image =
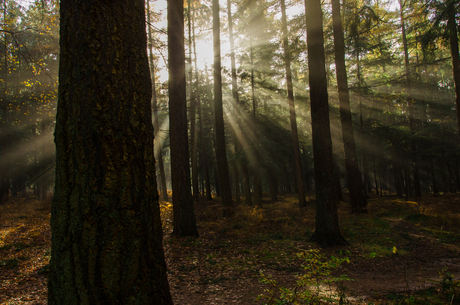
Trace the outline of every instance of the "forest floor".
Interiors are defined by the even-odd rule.
[[[448,194],[441,196],[427,195],[416,201],[407,201],[390,196],[379,197],[372,194],[369,200],[369,215],[350,215],[347,202],[342,202],[338,208],[342,234],[350,242],[349,246],[322,249],[308,240],[314,228],[314,204],[299,210],[294,196],[280,196],[277,203],[263,202],[263,209],[239,206],[235,218],[222,219],[222,208],[217,198],[210,202],[202,201],[195,207],[200,238],[179,238],[171,235],[171,205],[165,201],[161,203],[163,227],[165,231],[164,244],[172,296],[176,305],[218,304],[289,304],[275,301],[281,298],[280,291],[284,291],[287,298],[295,294],[299,304],[326,304],[342,298],[342,304],[460,304],[460,287],[457,276],[460,276],[460,194]],[[43,202],[28,198],[17,198],[0,207],[0,304],[46,304],[46,285],[50,255],[50,201]]]

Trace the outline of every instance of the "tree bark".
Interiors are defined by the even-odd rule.
[[[156,185],[153,140],[154,133],[151,116],[151,85],[148,65],[145,20],[145,2],[141,0],[129,0],[119,1],[118,6],[103,0],[83,1],[62,0],[60,4],[60,50],[59,91],[55,133],[56,153],[56,176],[51,218],[52,245],[48,291],[48,304],[62,305],[99,304],[172,304],[162,246],[162,232]]]
[[[332,14],[333,22],[334,44],[336,69],[340,109],[340,113],[342,128],[342,135],[344,146],[345,160],[348,186],[350,198],[351,209],[352,213],[367,213],[367,199],[364,193],[364,187],[359,168],[356,152],[356,148],[350,108],[350,103],[346,68],[345,61],[345,48],[340,9],[340,0],[332,0]]]
[[[168,14],[168,47],[169,69],[169,110],[171,169],[171,177],[173,197],[173,223],[174,227],[173,234],[181,236],[198,236],[191,190],[188,141],[187,124],[186,87],[184,35],[184,23],[183,0],[170,0],[168,3],[167,16]]]
[[[285,1],[281,0],[282,24],[285,65],[289,108],[291,128],[293,145],[293,150],[295,165],[296,180],[298,192],[299,206],[300,208],[308,206],[307,205],[305,198],[304,186],[301,161],[296,118],[295,106],[293,90],[292,75],[291,70],[290,49],[288,39],[288,32],[287,27],[286,12]]]
[[[330,128],[327,83],[325,64],[324,43],[322,21],[321,0],[305,0],[306,12],[308,57],[312,131],[316,192],[316,225],[314,233],[310,240],[325,246],[342,245],[348,244],[340,233],[337,210],[338,201],[334,187],[334,170],[331,135]]]

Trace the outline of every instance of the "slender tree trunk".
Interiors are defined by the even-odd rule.
[[[148,27],[148,39],[149,57],[150,71],[152,82],[152,105],[154,124],[154,129],[156,132],[156,140],[159,136],[160,131],[159,124],[158,108],[156,91],[155,74],[155,68],[153,56],[153,41],[150,24],[151,20],[149,0],[147,0],[147,18],[149,26]],[[162,154],[162,141],[156,141],[155,149],[155,153],[160,175],[160,181],[162,196],[162,201],[167,201],[168,197],[165,174],[164,165]]]
[[[241,204],[240,191],[240,184],[238,163],[235,160],[234,167],[234,174],[235,192],[235,197],[236,205],[240,205]],[[239,146],[236,141],[234,145],[235,155],[238,150],[239,150]]]
[[[362,83],[361,78],[360,56],[358,48],[356,48],[357,71],[358,87],[358,93],[359,115],[360,124],[361,138],[361,148],[362,162],[363,184],[363,192],[367,201],[367,195],[369,183],[368,163],[367,162],[366,146],[364,136],[364,128],[363,117],[364,117],[362,101],[362,91],[361,87]]]
[[[278,196],[277,198],[278,192],[278,183],[274,173],[271,171],[270,170],[269,175],[270,191],[271,197],[271,201],[274,202],[278,202]]]
[[[9,135],[9,123],[7,111],[9,102],[7,99],[8,97],[8,85],[9,71],[8,48],[8,42],[9,44],[8,34],[4,31],[4,64],[2,79],[4,86],[2,93],[1,107],[2,113],[2,122],[0,122],[2,131],[0,140],[0,152],[4,153],[8,149]],[[8,177],[9,167],[6,160],[0,160],[0,205],[5,203],[8,199],[8,188],[9,190]],[[6,1],[3,1],[3,23],[6,24],[7,14],[7,5]]]
[[[252,196],[251,194],[250,185],[249,172],[246,159],[245,158],[242,162],[242,169],[243,181],[243,185],[245,193],[245,204],[248,206],[253,206]]]
[[[460,60],[458,40],[457,25],[456,18],[455,1],[450,1],[452,7],[447,9],[448,15],[448,23],[447,25],[449,30],[450,46],[452,61],[452,66],[454,82],[455,86],[456,98],[456,103],[457,119],[459,134],[460,136]]]
[[[198,93],[194,92],[192,82],[193,84],[192,58],[192,41],[191,10],[191,6],[190,4],[191,0],[187,0],[188,5],[188,9],[187,11],[188,15],[189,53],[189,66],[190,98],[190,135],[191,157],[192,184],[192,192],[194,201],[198,202],[199,195],[198,184],[197,150],[196,127],[196,98]],[[193,42],[195,41],[195,37],[193,37]],[[195,54],[196,57],[196,51]]]
[[[379,186],[377,174],[377,168],[375,158],[376,160],[375,156],[373,162],[373,166],[374,172],[373,170],[374,177],[374,181],[376,194],[378,197],[379,193]]]
[[[347,75],[345,61],[345,48],[340,9],[340,0],[332,0],[332,11],[335,53],[335,59],[340,109],[340,113],[342,128],[342,134],[344,146],[346,169],[351,208],[352,213],[367,213],[367,199],[364,193],[364,187],[359,169],[359,166],[356,154],[356,150],[350,105],[348,86]]]
[[[51,218],[52,244],[48,290],[48,304],[56,305],[105,304],[173,304],[169,290],[162,244],[162,230],[156,185],[154,151],[152,146],[154,133],[151,114],[151,86],[148,63],[145,21],[145,2],[141,0],[124,0],[115,5],[105,0],[83,1],[61,0],[60,5],[60,44],[59,91],[55,133],[56,153],[56,176]],[[99,21],[104,17],[104,24]]]
[[[396,161],[393,161],[392,165],[394,177],[394,187],[398,198],[402,198],[403,197],[402,188],[402,183],[400,177],[400,170],[396,163]]]
[[[307,36],[310,93],[313,147],[316,189],[316,228],[311,240],[325,246],[342,245],[348,244],[340,233],[337,210],[338,201],[334,187],[334,169],[331,134],[330,128],[327,83],[325,64],[324,43],[322,23],[321,0],[305,0],[306,12]]]
[[[227,11],[229,30],[230,49],[231,65],[232,85],[233,107],[235,109],[239,109],[240,105],[239,97],[238,93],[237,80],[235,60],[234,43],[233,32],[233,23],[231,9],[231,1],[227,0]],[[237,160],[235,162],[234,168],[235,184],[235,195],[236,203],[238,206],[240,202],[239,171],[240,165]],[[240,150],[238,135],[240,126],[240,117],[237,110],[235,112],[237,126],[235,126],[234,138],[234,142],[235,156]]]
[[[281,0],[282,23],[283,37],[284,54],[286,74],[286,78],[288,94],[288,98],[290,117],[291,128],[293,145],[293,150],[295,165],[296,180],[298,192],[299,206],[300,208],[308,206],[305,199],[304,185],[302,171],[302,167],[300,157],[300,153],[296,117],[295,106],[293,88],[291,68],[290,49],[288,39],[288,33],[287,26],[286,13],[285,0]]]
[[[184,37],[184,23],[183,0],[170,0],[168,3],[168,47],[169,69],[169,87],[170,143],[171,165],[171,176],[173,196],[173,222],[174,228],[173,233],[180,236],[198,236],[191,190],[188,140],[187,123],[186,80]]]
[[[209,166],[209,162],[208,157],[205,140],[204,141],[203,121],[203,117],[201,101],[199,99],[198,101],[199,123],[199,130],[201,142],[201,150],[200,159],[202,162],[204,166],[205,177],[206,197],[207,200],[212,200],[212,195],[210,179]]]
[[[206,191],[206,200],[212,200],[212,195],[210,181],[209,168],[209,164],[205,142],[204,138],[203,125],[203,117],[201,101],[201,96],[199,88],[199,73],[197,65],[197,60],[195,26],[195,22],[192,23],[193,29],[193,40],[195,72],[195,85],[196,107],[199,118],[199,125],[198,129],[200,141],[200,162],[204,167],[204,182],[206,190],[205,192],[203,186],[203,197]],[[195,9],[194,11],[194,22],[195,20]]]
[[[413,166],[414,187],[415,191],[415,195],[417,198],[421,197],[421,190],[418,169],[417,160],[416,156],[417,152],[415,140],[413,137],[416,131],[415,115],[414,102],[415,102],[412,97],[412,86],[410,73],[409,60],[408,44],[407,42],[406,29],[403,11],[403,4],[402,0],[399,0],[400,10],[400,18],[402,34],[403,45],[404,53],[405,71],[406,77],[407,98],[409,118],[409,123],[412,136],[410,147],[414,156],[412,160]]]
[[[254,75],[253,51],[253,44],[252,42],[253,36],[251,33],[250,42],[250,53],[251,75],[251,92],[253,108],[252,117],[254,124],[255,128],[257,128],[257,123],[256,125],[257,117],[257,101],[255,96]],[[255,205],[258,207],[262,207],[261,203],[260,194],[260,184],[259,180],[260,168],[258,164],[258,159],[253,160],[253,179],[254,197]],[[256,149],[254,152],[254,156],[258,155]]]
[[[216,152],[219,175],[219,180],[222,197],[222,202],[224,206],[224,217],[232,216],[234,213],[228,167],[226,148],[223,107],[222,94],[221,58],[220,41],[220,30],[219,7],[219,0],[213,0],[212,4],[213,16],[213,34],[214,56],[214,103],[216,134]]]

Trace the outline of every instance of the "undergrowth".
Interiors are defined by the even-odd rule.
[[[337,277],[332,274],[342,263],[350,261],[347,257],[339,258],[332,255],[330,259],[326,259],[325,255],[317,249],[313,249],[296,254],[296,256],[304,261],[302,267],[304,271],[302,274],[297,276],[297,281],[293,287],[286,287],[282,286],[272,277],[260,270],[260,282],[268,286],[264,293],[259,295],[257,299],[265,305],[298,304],[349,304],[345,294],[344,281],[350,281],[350,279],[344,274]]]

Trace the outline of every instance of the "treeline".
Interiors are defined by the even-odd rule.
[[[458,13],[458,5],[453,1],[348,1],[341,7],[349,96],[356,148],[356,152],[365,192],[394,193],[401,197],[419,196],[423,193],[455,192],[459,190],[458,137],[455,86],[452,69],[454,58],[452,45],[458,44],[458,34],[450,35],[458,26],[455,18],[451,22],[448,12]],[[311,193],[315,184],[312,147],[305,12],[302,2],[288,3],[287,33],[289,53],[284,52],[281,1],[230,1],[227,8],[220,7],[222,45],[230,45],[230,49],[223,48],[222,56],[225,64],[222,72],[226,126],[226,140],[233,196],[237,203],[245,199],[247,204],[256,204],[266,192],[275,201],[276,194],[298,192],[299,186],[296,180],[298,165],[295,159],[288,94],[286,64],[287,58],[291,68],[295,115],[298,132],[302,183],[301,187]],[[192,182],[195,192],[202,194],[213,192],[220,196],[220,186],[215,156],[212,70],[197,66],[193,63],[208,54],[203,50],[194,51],[194,42],[210,38],[212,3],[202,1],[185,8],[185,46],[189,69],[187,74],[188,90],[189,124],[191,129],[203,126],[204,134],[189,130],[190,142],[197,146],[189,148],[198,155],[197,178]],[[331,2],[325,2],[322,7],[323,17],[325,56],[335,166],[337,170],[336,184],[344,191],[348,187],[336,69]],[[169,150],[165,141],[163,156],[168,164]],[[199,108],[203,116],[191,115]],[[230,61],[233,56],[235,65],[233,70]]]
[[[364,191],[381,194],[394,193],[401,197],[419,196],[423,193],[455,192],[460,190],[458,124],[455,87],[453,73],[458,47],[458,5],[453,1],[395,1],[367,0],[363,1],[347,1],[341,7],[350,108],[356,146],[355,150]],[[254,0],[229,1],[227,7],[220,7],[220,32],[222,43],[222,83],[226,154],[233,202],[259,205],[264,196],[276,202],[276,195],[286,193],[309,193],[315,189],[311,127],[309,73],[304,3]],[[1,137],[0,188],[2,201],[22,190],[34,190],[37,195],[43,194],[53,186],[54,145],[52,138],[55,120],[57,84],[59,10],[57,1],[36,1],[27,6],[21,6],[22,2],[6,0],[2,2],[1,58],[0,63],[1,85],[0,133]],[[187,62],[187,98],[191,187],[195,201],[200,196],[221,195],[222,186],[216,154],[217,148],[212,63],[207,67],[198,66],[197,62],[211,51],[199,49],[200,41],[211,40],[212,19],[212,2],[187,2],[184,9],[185,23],[185,51]],[[160,76],[159,63],[167,59],[163,36],[166,30],[149,25],[151,68],[156,84],[154,110],[158,180],[159,189],[166,200],[166,190],[171,188],[169,132],[168,84]],[[349,189],[340,110],[331,2],[323,2],[324,50],[337,189]],[[158,13],[154,2],[150,2],[149,24],[166,17]],[[299,195],[299,204],[305,206],[304,195]],[[287,11],[284,31],[282,13]],[[297,129],[297,145],[293,135],[293,128]]]

